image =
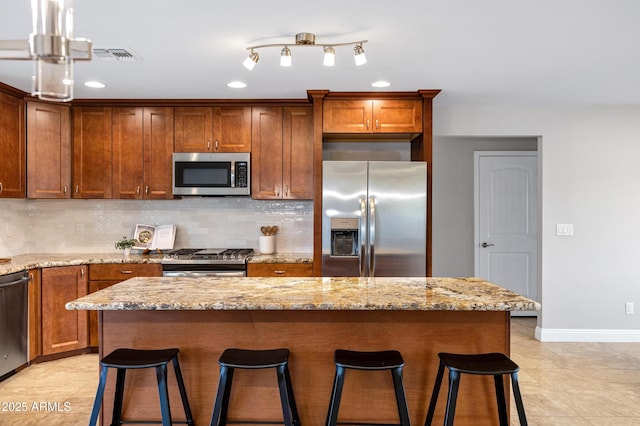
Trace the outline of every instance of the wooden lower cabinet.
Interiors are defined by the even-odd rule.
[[[41,273],[40,269],[28,270],[29,283],[28,281],[28,345],[29,349],[28,358],[29,362],[42,355],[42,317],[41,294]]]
[[[42,355],[48,355],[86,348],[88,343],[88,315],[87,311],[66,310],[65,304],[87,294],[87,265],[44,268],[41,273],[42,281],[41,289],[42,311]]]
[[[313,276],[313,263],[249,263],[247,266],[247,276],[252,277],[309,277]]]
[[[157,277],[162,276],[162,268],[160,264],[122,263],[124,264],[95,264],[89,265],[89,294],[98,291],[133,277]],[[98,316],[97,311],[89,311],[89,347],[93,348],[97,348],[99,343],[98,330]]]

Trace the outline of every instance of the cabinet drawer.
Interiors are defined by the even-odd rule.
[[[313,276],[313,265],[310,263],[263,263],[259,264],[251,263],[246,266],[248,266],[247,275],[251,277],[309,277]]]
[[[162,276],[161,264],[151,264],[125,263],[123,264],[95,264],[89,265],[89,276],[91,281],[100,280],[117,280],[121,281],[133,277],[151,277]]]

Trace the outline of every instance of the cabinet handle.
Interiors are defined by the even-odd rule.
[[[274,270],[273,273],[275,274],[282,275],[280,274],[284,274],[287,272],[283,270]]]
[[[145,194],[148,195],[149,193],[149,187],[147,184],[145,187]]]
[[[67,194],[67,185],[63,185],[63,194]]]
[[[136,193],[138,196],[140,193],[140,186],[137,186]]]
[[[370,126],[370,122],[368,118],[366,121],[366,129],[368,130]]]
[[[215,150],[218,150],[219,146],[219,144],[218,140],[215,140]]]
[[[34,282],[34,277],[33,273],[29,273],[29,282]]]
[[[0,193],[2,193],[3,187],[2,183],[0,181]]]
[[[81,274],[81,278],[85,279],[84,278],[84,268],[81,268],[80,273]]]
[[[276,183],[275,190],[275,194],[278,198],[280,195],[280,185],[277,185]]]
[[[79,187],[77,184],[75,188],[75,193],[78,194],[79,194]]]
[[[375,127],[377,131],[379,128],[379,123],[377,118],[375,121]]]
[[[207,141],[207,150],[210,150],[211,149],[211,145],[210,141]]]
[[[121,270],[121,274],[131,274],[134,272],[131,270]]]
[[[287,186],[285,186],[285,196],[288,197],[289,195],[289,187]]]

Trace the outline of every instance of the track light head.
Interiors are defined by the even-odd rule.
[[[335,64],[335,49],[331,46],[327,46],[325,47],[324,48],[324,54],[323,65],[326,66],[334,66]]]
[[[292,65],[291,50],[286,46],[281,50],[280,65],[284,67],[289,67]]]
[[[259,55],[258,53],[251,50],[250,54],[249,55],[245,60],[243,63],[244,67],[248,69],[249,71],[253,70],[253,69],[259,60]]]
[[[359,44],[354,47],[354,56],[355,64],[356,66],[360,66],[366,64],[367,60],[365,55],[364,50],[361,44]]]

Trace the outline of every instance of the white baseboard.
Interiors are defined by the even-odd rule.
[[[535,332],[535,338],[540,341],[545,342],[640,342],[640,330],[601,329],[547,329],[536,327]]]

